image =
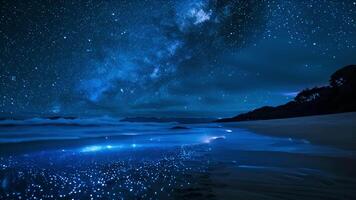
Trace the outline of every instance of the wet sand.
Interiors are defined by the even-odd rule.
[[[225,127],[232,127],[246,129],[259,134],[264,134],[272,136],[305,139],[313,143],[334,146],[340,148],[356,150],[356,112],[350,112],[352,113],[347,113],[327,115],[313,116],[293,118],[283,119],[250,121],[246,122],[226,123],[221,124]]]
[[[355,153],[350,157],[335,157],[331,155],[315,155],[294,153],[265,151],[239,151],[234,149],[231,145],[227,145],[223,143],[215,143],[215,148],[210,153],[212,165],[210,169],[208,178],[201,178],[201,184],[207,186],[216,199],[243,199],[247,200],[258,199],[356,199],[354,192],[356,188],[356,164]],[[298,139],[319,145],[332,147],[354,151],[356,148],[355,136],[356,132],[356,113],[345,113],[339,114],[272,120],[265,120],[245,122],[227,123],[221,125],[226,128],[240,128],[251,132],[268,136],[285,138],[291,141]]]

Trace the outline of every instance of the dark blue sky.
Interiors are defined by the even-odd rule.
[[[355,41],[356,37],[356,0],[237,0],[233,1],[221,0],[119,0],[115,1],[73,0],[59,1],[23,0],[7,0],[0,4],[0,116],[65,115],[92,116],[112,115],[117,116],[203,116],[216,117],[229,116],[265,105],[276,105],[287,102],[301,89],[326,84],[331,73],[345,65],[356,63]]]

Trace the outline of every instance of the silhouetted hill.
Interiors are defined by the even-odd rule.
[[[282,105],[274,107],[268,106],[262,107],[257,109],[234,117],[217,120],[217,122],[232,122],[237,121],[260,120],[295,117],[327,114],[356,111],[356,65],[349,65],[335,72],[331,77],[329,82],[329,86],[321,87],[317,87],[310,89],[306,89],[300,92],[294,99],[294,100]]]

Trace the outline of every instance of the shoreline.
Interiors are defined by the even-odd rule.
[[[298,139],[304,139],[315,144],[325,145],[350,150],[356,150],[356,112],[325,115],[319,115],[303,117],[280,119],[262,120],[238,122],[219,123],[224,127],[245,129],[253,132],[259,134],[277,137],[293,138]]]
[[[356,161],[353,152],[310,144],[295,140],[259,135],[255,132],[242,130],[241,124],[215,124],[205,124],[189,125],[189,129],[172,129],[171,125],[163,124],[149,131],[144,124],[132,124],[123,128],[119,133],[132,133],[137,130],[137,134],[108,136],[108,133],[116,133],[115,130],[99,127],[89,132],[87,128],[65,129],[55,126],[45,132],[49,134],[61,131],[64,136],[74,133],[81,137],[105,130],[100,138],[83,138],[75,140],[62,140],[36,141],[24,143],[0,145],[0,150],[18,152],[15,156],[11,154],[0,155],[0,180],[5,180],[0,195],[0,199],[6,197],[16,199],[20,196],[25,199],[33,196],[44,198],[54,194],[55,199],[61,197],[84,199],[92,196],[114,199],[120,196],[131,199],[145,199],[149,198],[166,199],[271,199],[269,200],[286,199],[316,198],[321,199],[332,198],[337,199],[341,196],[355,199],[354,191],[356,187]],[[259,121],[245,123],[260,128],[271,124],[284,132],[289,129],[296,130],[292,126],[303,124],[302,128],[328,122],[329,126],[340,129],[340,125],[351,130],[355,114],[344,116],[322,116],[322,119],[293,119],[272,121],[263,121],[264,126],[255,124]],[[37,185],[44,187],[43,191],[38,190]],[[36,133],[39,129],[34,128],[31,133]],[[225,126],[238,126],[232,128]]]

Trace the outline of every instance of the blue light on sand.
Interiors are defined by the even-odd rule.
[[[117,146],[109,145],[94,145],[92,146],[87,146],[81,149],[81,152],[87,153],[88,152],[95,152],[109,150],[120,148],[122,147],[121,145]]]
[[[103,151],[114,150],[126,148],[136,148],[142,145],[140,145],[133,143],[134,144],[124,145],[95,145],[83,147],[80,151],[81,152],[85,153],[96,152]]]
[[[103,148],[104,147],[95,145],[93,146],[88,146],[83,148],[82,151],[83,152],[95,152],[103,150]]]

